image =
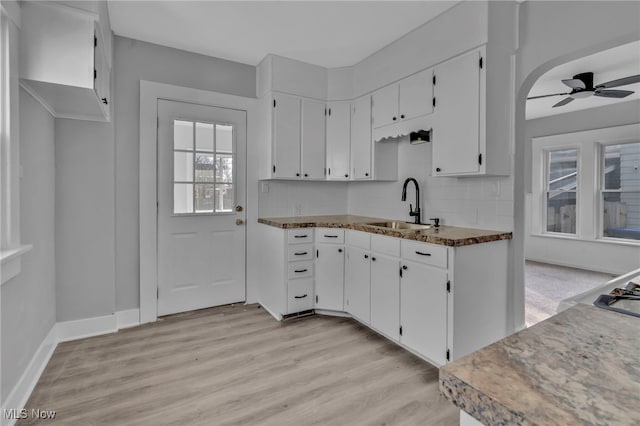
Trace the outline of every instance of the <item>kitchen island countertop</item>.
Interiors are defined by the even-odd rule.
[[[457,406],[484,424],[541,425],[596,424],[601,425],[640,425],[640,318],[604,310],[593,306],[578,304],[559,314],[450,363],[440,369],[440,391]]]
[[[429,243],[455,247],[501,240],[509,240],[513,237],[511,232],[507,232],[448,226],[432,227],[423,230],[391,229],[370,225],[374,223],[387,222],[392,220],[386,219],[353,215],[327,215],[323,216],[306,216],[263,218],[258,219],[259,223],[284,229],[290,229],[312,227],[337,228],[351,229],[366,232]]]

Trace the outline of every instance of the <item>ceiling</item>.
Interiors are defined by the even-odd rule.
[[[271,53],[330,68],[353,65],[397,39],[454,6],[460,1],[125,1],[107,0],[111,24],[114,34],[148,42],[253,65],[257,65],[267,54]]]
[[[528,96],[535,96],[556,93],[565,93],[571,90],[560,81],[563,79],[571,79],[574,75],[584,72],[594,72],[594,85],[596,85],[624,77],[640,74],[640,40],[591,55],[557,66],[541,76],[531,89]],[[640,82],[631,85],[616,87],[612,89],[636,91],[633,94],[621,99],[606,98],[593,96],[583,99],[577,99],[563,107],[551,108],[555,104],[567,96],[557,96],[527,101],[526,110],[526,119],[532,119],[623,102],[627,102],[640,99]]]

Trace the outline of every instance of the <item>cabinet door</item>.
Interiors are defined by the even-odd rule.
[[[302,138],[301,153],[302,157],[301,172],[303,178],[312,179],[320,179],[324,178],[325,159],[325,103],[306,99],[302,101]]]
[[[280,178],[294,178],[300,176],[300,128],[301,122],[300,99],[295,97],[279,94],[274,95],[273,112],[273,134],[272,145],[274,162],[273,177]]]
[[[480,81],[481,71],[479,65],[480,51],[473,51],[453,59],[437,67],[435,71],[436,83],[434,90],[436,105],[434,110],[435,118],[435,123],[433,135],[432,175],[472,174],[480,172],[480,164],[479,158],[480,150]]]
[[[400,119],[409,119],[432,113],[433,109],[433,70],[425,70],[400,81],[399,90],[399,109]]]
[[[345,310],[363,322],[369,325],[370,317],[370,263],[370,252],[354,247],[347,247],[347,257],[345,287]]]
[[[366,96],[352,103],[351,110],[351,151],[352,179],[372,179],[371,167],[372,163],[371,114],[371,96]]]
[[[383,333],[394,340],[399,340],[400,304],[400,293],[399,260],[392,257],[381,255],[376,253],[372,253],[371,262],[371,305],[370,310],[371,326]]]
[[[327,105],[326,145],[327,157],[327,178],[344,180],[349,178],[349,162],[350,140],[350,102],[332,102]]]
[[[398,85],[394,84],[383,88],[373,93],[372,98],[372,104],[373,127],[376,128],[397,122],[398,118],[398,104],[399,98]]]
[[[401,322],[402,332],[400,338],[401,343],[421,354],[436,363],[442,365],[446,363],[447,318],[447,296],[446,289],[447,275],[446,271],[415,263],[402,261],[402,276],[400,282],[401,296],[400,300]]]
[[[316,247],[316,263],[315,292],[316,296],[315,303],[315,308],[342,311],[344,310],[344,269],[345,263],[344,250],[344,246],[332,244],[318,244]]]

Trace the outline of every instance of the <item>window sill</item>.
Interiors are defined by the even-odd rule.
[[[531,233],[530,235],[533,237],[537,237],[559,239],[569,240],[582,242],[597,243],[610,244],[628,246],[640,246],[640,240],[628,240],[611,238],[607,237],[593,238],[581,238],[577,236],[573,235],[568,235],[548,233]]]
[[[31,245],[22,245],[17,248],[4,250],[0,251],[0,257],[1,271],[0,275],[1,279],[1,286],[18,275],[21,271],[21,259],[24,254],[30,251],[34,247]]]

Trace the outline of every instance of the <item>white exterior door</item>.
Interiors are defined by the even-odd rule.
[[[245,112],[231,109],[159,100],[158,107],[158,316],[237,302],[245,300],[245,197],[246,119]]]

